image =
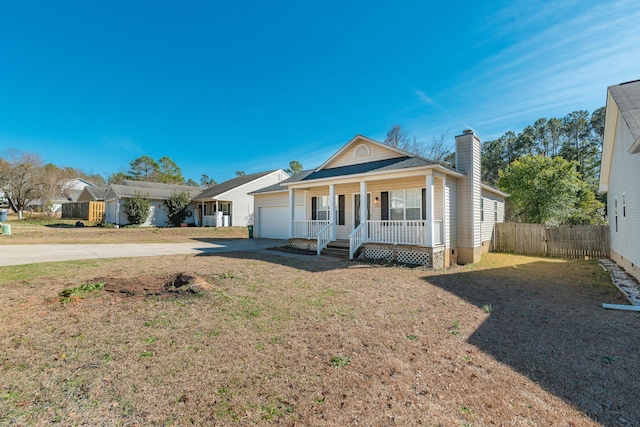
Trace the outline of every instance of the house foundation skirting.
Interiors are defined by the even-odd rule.
[[[437,269],[444,269],[449,257],[446,252],[444,246],[438,246],[431,248],[421,246],[409,245],[400,245],[373,243],[365,243],[360,249],[357,254],[358,259],[370,259],[385,260],[388,262],[416,265],[422,265]],[[290,247],[302,250],[317,251],[317,241],[312,239],[305,239],[293,238],[288,240]]]
[[[640,267],[628,259],[625,258],[614,250],[610,250],[610,254],[611,259],[624,269],[629,274],[636,278],[636,280],[640,281]]]
[[[289,239],[289,245],[290,247],[302,250],[317,251],[317,240],[307,239]]]
[[[445,267],[445,252],[444,247],[440,246],[432,248],[409,245],[401,245],[370,243],[365,243],[363,248],[361,248],[359,258],[364,259],[376,259],[405,264],[418,265],[423,265],[433,268],[440,269]]]

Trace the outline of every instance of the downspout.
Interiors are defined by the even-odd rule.
[[[115,222],[116,228],[119,228],[119,224],[120,206],[120,197],[117,198],[116,209],[116,213]]]

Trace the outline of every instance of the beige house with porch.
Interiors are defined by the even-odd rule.
[[[254,232],[257,237],[288,238],[291,246],[314,250],[320,254],[334,246],[348,247],[349,257],[378,258],[412,264],[422,264],[440,268],[457,263],[470,263],[479,261],[482,251],[488,251],[493,232],[493,223],[504,221],[504,199],[506,194],[481,183],[480,164],[480,139],[470,130],[456,138],[456,169],[358,135],[317,168],[299,173],[279,183],[253,193],[256,219]]]

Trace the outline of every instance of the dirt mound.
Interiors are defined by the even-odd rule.
[[[182,273],[170,276],[152,276],[118,277],[104,277],[95,280],[105,282],[104,291],[135,297],[162,296],[194,296],[204,291],[212,289],[212,285],[202,278]]]

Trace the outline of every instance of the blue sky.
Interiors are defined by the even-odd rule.
[[[184,176],[198,181],[203,172],[220,182],[233,177],[237,169],[250,173],[287,166],[290,160],[299,160],[307,169],[317,166],[358,133],[381,141],[392,124],[399,123],[420,140],[430,141],[444,132],[450,141],[465,128],[473,128],[484,141],[495,138],[508,130],[518,131],[540,117],[561,117],[577,109],[593,110],[605,104],[607,86],[640,78],[640,8],[637,1],[490,1],[429,2],[417,1],[322,1],[188,1],[184,2],[6,1],[0,5],[0,151],[9,147],[39,153],[45,161],[105,175],[127,169],[130,161],[140,156],[171,157],[182,169]]]

